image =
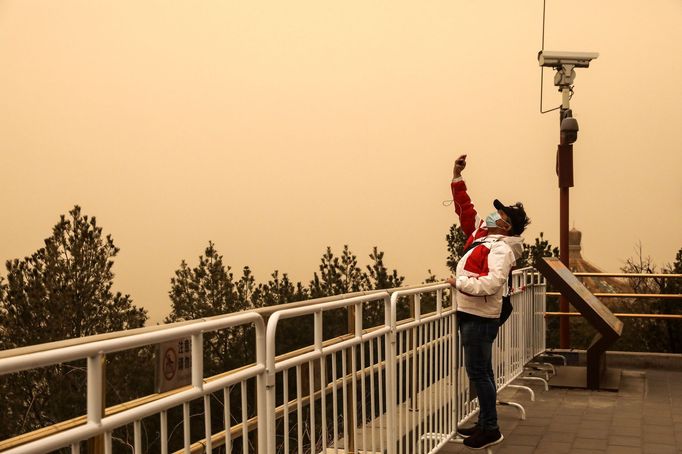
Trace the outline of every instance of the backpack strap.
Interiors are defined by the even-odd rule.
[[[474,242],[470,244],[468,248],[464,249],[464,252],[462,252],[462,257],[464,257],[467,253],[468,252],[477,246],[480,246],[481,244],[490,243],[496,243],[500,240],[498,239],[491,241],[480,240],[482,241],[474,241]],[[512,279],[511,274],[514,267],[512,267],[509,271],[509,276],[507,276],[507,287],[511,292],[512,284]]]
[[[493,243],[498,241],[499,240],[489,241],[485,241],[481,240],[483,241],[475,241],[471,244],[463,251],[462,256],[463,257],[471,250],[480,245],[487,243]]]
[[[487,243],[494,243],[500,240],[498,239],[493,240],[495,241],[487,241],[483,240],[479,241],[475,241],[470,245],[463,251],[462,256],[463,257],[471,250],[480,245]],[[512,267],[509,272],[507,280],[508,288],[508,292],[511,292],[512,286],[512,275],[513,267]]]

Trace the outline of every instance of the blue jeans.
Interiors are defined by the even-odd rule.
[[[499,319],[487,319],[480,317],[465,316],[460,317],[459,327],[464,353],[465,367],[470,382],[476,391],[479,402],[480,410],[478,423],[484,430],[498,430],[496,406],[496,388],[494,374],[492,366],[492,344],[498,334],[499,324]]]

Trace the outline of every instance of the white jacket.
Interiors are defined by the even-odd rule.
[[[469,250],[458,263],[456,270],[457,310],[486,318],[498,318],[501,311],[503,295],[507,292],[507,281],[510,270],[523,253],[523,238],[515,236],[495,235],[489,235],[475,239],[477,243],[481,244]]]

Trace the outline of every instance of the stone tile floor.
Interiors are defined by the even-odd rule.
[[[682,372],[676,372],[649,369],[645,370],[624,370],[620,390],[616,392],[558,389],[551,388],[548,392],[533,382],[516,382],[528,385],[535,391],[536,401],[531,403],[527,392],[513,389],[505,390],[500,394],[499,399],[521,403],[526,411],[526,420],[521,420],[518,411],[512,407],[498,405],[498,416],[501,429],[505,437],[504,442],[492,448],[495,454],[562,454],[682,454]],[[481,451],[472,451],[460,444],[449,443],[438,454],[485,452]]]

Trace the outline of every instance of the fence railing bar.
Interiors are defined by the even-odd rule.
[[[670,279],[682,278],[682,274],[666,273],[612,273],[604,272],[606,273],[598,272],[600,273],[584,272],[575,272],[574,275],[578,277],[608,277],[631,278],[672,278]]]
[[[630,318],[641,318],[664,319],[669,319],[673,320],[678,319],[682,319],[682,315],[672,314],[649,314],[627,313],[615,313],[614,315],[617,317]],[[563,316],[582,317],[582,314],[578,312],[545,312],[545,317],[558,316]]]
[[[682,299],[682,294],[655,294],[633,293],[593,293],[594,296],[600,298],[621,298],[644,299]],[[546,292],[546,296],[559,296],[562,295],[558,292]]]

